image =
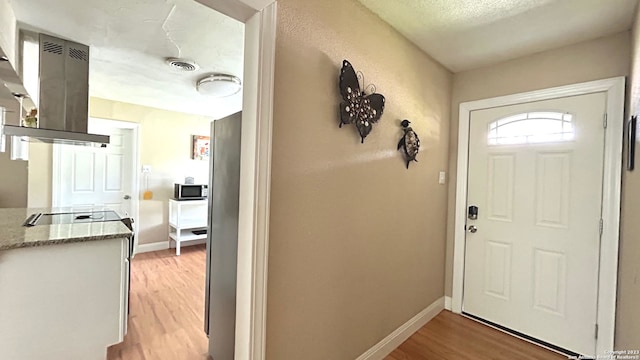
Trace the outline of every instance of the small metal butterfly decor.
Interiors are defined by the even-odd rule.
[[[397,150],[401,150],[402,148],[406,163],[406,168],[409,169],[409,163],[412,161],[418,162],[417,161],[416,157],[419,151],[420,143],[418,136],[415,132],[410,126],[410,121],[405,119],[401,123],[402,128],[403,126],[404,133],[398,144]]]
[[[357,73],[349,62],[344,59],[339,79],[339,85],[340,91],[343,101],[340,105],[340,128],[342,125],[354,123],[358,131],[361,138],[361,144],[366,136],[371,132],[373,124],[377,122],[382,115],[385,104],[385,98],[382,94],[375,93],[376,89],[374,85],[370,85],[367,87],[371,90],[369,95],[366,95],[364,89],[360,89],[360,79],[364,84],[362,72]]]

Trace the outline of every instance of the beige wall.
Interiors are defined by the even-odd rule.
[[[28,181],[27,177],[28,165],[27,161],[15,160],[10,160],[10,150],[11,140],[7,136],[6,141],[6,151],[0,154],[0,208],[9,208],[14,207],[21,208],[26,207],[27,201],[27,185]],[[9,90],[0,86],[0,113],[0,121],[3,115],[5,123],[12,124],[19,122],[19,103],[9,94]]]
[[[617,316],[615,344],[616,349],[637,349],[640,345],[640,224],[636,218],[640,212],[640,159],[636,159],[636,169],[632,172],[624,171],[622,187],[622,217],[619,265]],[[632,30],[631,45],[631,75],[627,83],[628,93],[627,114],[637,116],[640,112],[640,12],[637,12],[634,26]],[[640,147],[637,141],[635,147]],[[626,169],[626,158],[624,165]]]
[[[277,360],[354,359],[444,294],[444,264],[446,187],[438,184],[438,171],[447,167],[450,97],[452,75],[355,0],[280,0],[278,12],[271,196],[267,341],[267,358]],[[367,84],[374,83],[387,100],[383,117],[362,145],[353,126],[338,127],[338,77],[343,58],[363,73]],[[396,147],[402,132],[398,122],[409,118],[423,141],[418,160],[407,170]]]
[[[52,201],[52,177],[53,145],[36,141],[32,141],[29,145],[28,178],[27,207],[32,208],[46,208],[51,207]]]
[[[0,208],[22,208],[26,207],[27,201],[27,161],[10,160],[10,144],[11,140],[7,138],[6,152],[0,152]]]
[[[451,295],[453,259],[453,221],[454,217],[457,152],[458,110],[461,102],[469,101],[557,86],[618,76],[625,76],[629,74],[630,62],[630,32],[625,32],[513,60],[487,67],[455,74],[453,86],[449,168],[450,174],[447,220],[447,237],[446,294]],[[616,348],[623,349],[637,348],[640,343],[640,311],[637,310],[640,297],[640,285],[638,281],[640,251],[638,222],[624,222],[625,214],[637,214],[640,208],[640,178],[636,172],[624,174],[623,207],[623,221],[621,243],[619,279],[620,283],[619,292],[616,337]],[[635,79],[637,87],[640,87],[640,79]],[[640,62],[640,57],[636,54],[634,60]]]
[[[90,117],[140,123],[141,156],[141,165],[149,165],[153,168],[149,180],[149,186],[154,194],[153,200],[142,200],[142,192],[145,186],[144,177],[140,174],[141,193],[137,195],[140,199],[139,235],[138,239],[140,244],[168,241],[168,199],[173,196],[173,182],[183,182],[185,175],[195,176],[197,182],[208,183],[208,161],[190,160],[191,142],[191,135],[209,135],[211,118],[200,116],[174,112],[131,104],[95,98],[90,98],[90,113]],[[32,142],[30,151],[29,172],[29,207],[48,207],[51,203],[51,145]]]

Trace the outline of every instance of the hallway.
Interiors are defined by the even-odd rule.
[[[136,255],[132,263],[131,302],[128,333],[123,343],[110,347],[107,360],[207,360],[207,338],[203,331],[203,318],[205,271],[205,245],[197,245],[184,248],[181,256],[176,256],[172,249]],[[561,360],[565,357],[513,337],[448,311],[443,311],[388,356],[385,360],[480,360],[484,359],[501,360],[527,359],[534,360]]]

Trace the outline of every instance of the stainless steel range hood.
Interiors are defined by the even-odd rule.
[[[109,144],[109,136],[97,134],[93,134],[77,132],[25,127],[9,125],[4,125],[4,134],[8,136],[24,136],[47,143],[67,144],[74,145],[90,145],[94,143],[105,144]]]
[[[89,75],[89,47],[84,45],[43,34],[37,34],[37,40],[29,41],[27,36],[22,36],[26,39],[22,43],[22,79],[25,87],[38,108],[38,127],[34,128],[4,124],[4,134],[10,136],[23,136],[49,143],[60,143],[80,145],[89,145],[93,143],[109,144],[109,136],[88,133]]]

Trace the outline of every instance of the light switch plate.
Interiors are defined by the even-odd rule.
[[[142,168],[142,173],[151,173],[151,166],[149,165],[143,165]]]
[[[445,184],[446,180],[446,173],[444,171],[440,171],[438,180],[439,184]]]

